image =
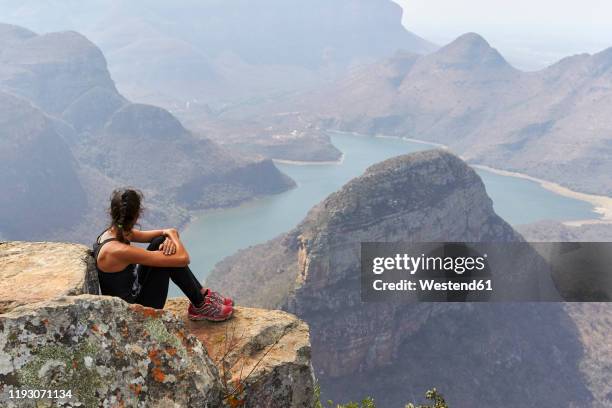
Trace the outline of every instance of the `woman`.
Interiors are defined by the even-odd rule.
[[[121,189],[113,192],[109,211],[111,222],[107,230],[98,236],[93,248],[101,291],[103,295],[117,296],[130,303],[136,303],[161,310],[165,304],[171,279],[189,299],[188,317],[192,320],[224,321],[233,314],[233,301],[203,287],[188,267],[190,261],[188,253],[180,239],[176,229],[141,231],[134,228],[142,212],[142,193],[132,189]],[[131,246],[130,242],[149,243],[147,250],[136,246]]]

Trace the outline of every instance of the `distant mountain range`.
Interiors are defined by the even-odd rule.
[[[283,116],[258,120],[243,120],[240,112],[274,101],[283,96],[315,87],[325,87],[347,74],[352,68],[390,56],[400,48],[418,53],[435,51],[436,46],[406,30],[401,23],[402,9],[391,0],[315,0],[308,2],[289,0],[248,1],[186,0],[176,3],[154,0],[93,0],[88,2],[43,0],[27,0],[18,2],[6,0],[0,8],[0,21],[26,26],[40,32],[74,30],[84,34],[101,48],[109,63],[109,69],[122,94],[135,101],[153,104],[168,109],[190,129],[205,132],[215,141],[235,151],[278,159],[326,161],[339,159],[340,154],[323,131],[304,124],[296,130],[294,120],[286,121]],[[238,121],[229,117],[238,113]]]
[[[536,72],[522,72],[509,65],[502,56],[479,35],[471,33],[464,35],[433,53],[423,56],[400,52],[393,57],[357,70],[334,86],[293,97],[293,104],[285,100],[271,111],[295,111],[302,119],[310,113],[309,121],[326,127],[369,134],[395,135],[444,143],[470,161],[508,170],[522,172],[544,179],[558,182],[570,188],[585,192],[612,195],[612,52],[611,48],[594,55],[578,55],[564,59],[546,69]]]
[[[98,48],[83,36],[75,32],[65,32],[40,35],[20,27],[0,23],[0,159],[0,172],[3,176],[1,200],[0,235],[6,239],[69,239],[88,242],[106,221],[105,210],[111,190],[119,186],[130,185],[144,190],[150,210],[146,221],[181,223],[190,210],[232,205],[256,196],[283,191],[293,186],[293,182],[277,170],[270,160],[251,159],[230,153],[205,137],[186,130],[174,116],[164,109],[149,105],[131,103],[118,92],[106,67],[106,61]]]
[[[268,0],[255,2],[248,0],[184,0],[179,4],[158,0],[93,0],[86,3],[76,1],[27,0],[19,2],[3,1],[0,13],[0,20],[29,27],[42,32],[72,29],[81,32],[101,47],[109,62],[110,70],[120,89],[131,99],[161,105],[174,111],[195,114],[209,103],[219,110],[226,104],[251,103],[333,79],[352,65],[374,61],[389,55],[399,48],[421,53],[432,51],[436,47],[404,29],[401,23],[402,9],[390,0],[312,0],[308,2],[293,0]]]

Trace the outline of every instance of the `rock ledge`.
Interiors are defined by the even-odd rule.
[[[82,245],[66,243],[30,242],[5,242],[0,244],[0,314],[5,313],[17,307],[68,295],[93,294],[99,294],[99,288],[94,263],[88,248]]]

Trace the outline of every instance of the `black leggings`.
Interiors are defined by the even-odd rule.
[[[190,300],[192,304],[197,306],[201,305],[204,299],[201,293],[202,286],[192,272],[189,267],[154,267],[139,265],[137,266],[138,278],[141,288],[139,293],[134,302],[146,306],[158,309],[163,309],[167,298],[170,278]],[[153,251],[157,251],[166,238],[161,236],[153,239],[146,250]]]

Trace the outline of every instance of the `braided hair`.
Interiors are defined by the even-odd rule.
[[[117,239],[121,242],[127,243],[126,235],[129,234],[141,215],[142,209],[141,204],[143,196],[140,191],[128,188],[114,190],[111,196],[109,214],[111,219],[111,223],[110,227],[114,227],[117,232]]]

